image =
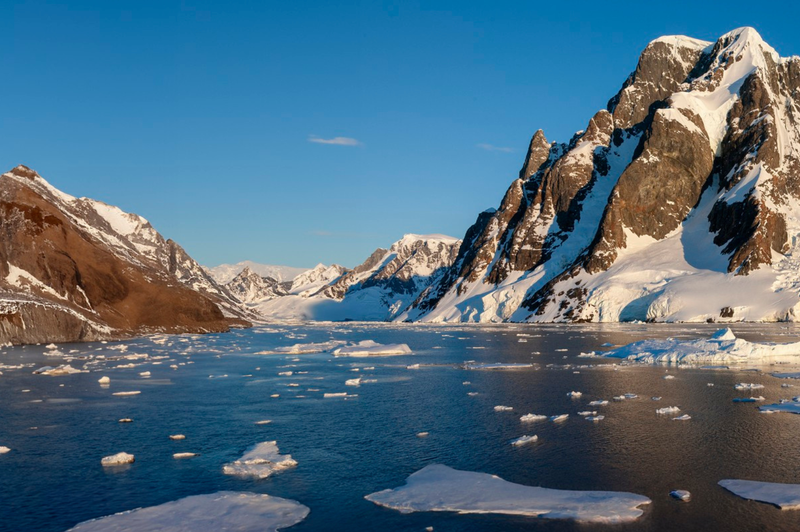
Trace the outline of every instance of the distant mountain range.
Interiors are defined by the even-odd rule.
[[[739,28],[710,43],[682,36],[661,37],[648,44],[620,91],[568,143],[549,143],[541,129],[533,135],[519,175],[512,181],[499,207],[482,212],[461,240],[441,235],[406,235],[387,249],[379,248],[355,269],[320,264],[310,270],[245,262],[203,269],[177,243],[163,238],[145,219],[98,201],[72,197],[52,187],[34,171],[21,165],[0,177],[0,341],[18,343],[87,340],[154,332],[220,331],[263,319],[368,320],[443,322],[797,321],[800,311],[800,57],[781,58],[752,28]]]

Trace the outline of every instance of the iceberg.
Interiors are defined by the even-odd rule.
[[[569,414],[563,414],[561,415],[556,415],[550,416],[550,420],[553,422],[558,422],[565,421],[569,416]]]
[[[132,463],[135,461],[134,455],[125,452],[121,452],[116,454],[104,457],[101,460],[101,466],[114,466],[127,464]]]
[[[671,414],[676,413],[680,411],[680,408],[676,406],[670,406],[668,407],[667,407],[656,409],[656,413],[662,415],[667,414]]]
[[[235,530],[241,532],[274,532],[294,525],[304,520],[310,511],[307,507],[295,501],[267,495],[243,492],[222,491],[216,493],[192,496],[155,506],[128,511],[80,523],[68,532],[148,532],[156,530],[160,532],[215,532],[225,530]]]
[[[280,455],[276,441],[260,442],[252,447],[236,461],[228,463],[223,466],[223,473],[243,477],[254,477],[260,479],[266,478],[277,472],[296,466],[297,462],[289,455]]]
[[[691,498],[691,493],[686,490],[674,490],[670,492],[670,496],[681,501],[685,502],[689,502]]]
[[[530,413],[520,416],[520,421],[524,423],[540,421],[548,419],[548,416],[544,415],[538,415]]]
[[[800,342],[790,343],[756,343],[737,338],[730,329],[720,329],[710,337],[692,340],[683,340],[672,338],[643,340],[606,352],[602,356],[645,363],[682,364],[778,364],[790,362],[800,362]]]
[[[356,344],[337,348],[333,352],[334,356],[366,357],[371,356],[409,355],[413,353],[407,344],[389,344],[383,345],[370,340],[366,340]]]
[[[774,505],[781,509],[800,509],[800,484],[790,484],[731,479],[719,480],[718,484],[727,490],[742,498],[770,504]]]
[[[538,435],[524,435],[511,441],[511,445],[516,446],[520,446],[538,441]]]
[[[432,464],[408,476],[405,485],[394,489],[388,489],[367,495],[366,499],[378,505],[394,509],[404,513],[420,511],[449,511],[461,513],[490,513],[519,515],[550,519],[572,519],[579,522],[598,523],[619,523],[635,521],[644,512],[638,507],[652,502],[646,497],[632,493],[604,491],[576,491],[552,489],[515,484],[490,474],[457,470],[440,464]]]
[[[508,411],[512,411],[513,409],[513,407],[501,405],[498,405],[494,407],[494,411],[499,412]]]

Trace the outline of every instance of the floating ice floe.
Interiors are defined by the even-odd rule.
[[[429,434],[429,432],[420,432],[416,434],[417,437],[422,438],[427,437]]]
[[[291,371],[286,371],[282,372],[279,372],[278,375],[281,376],[292,376],[293,374],[293,372]]]
[[[579,398],[582,396],[582,392],[576,391],[569,391],[571,392],[567,393],[567,396],[573,398]]]
[[[99,379],[98,378],[98,383],[102,385],[106,385],[110,384],[110,378],[106,376],[104,376]]]
[[[662,379],[667,380],[671,380],[675,378],[675,376],[673,375],[668,374],[668,375],[663,376]]]
[[[494,407],[494,411],[498,412],[507,411],[512,411],[513,409],[513,407],[501,405],[498,405]]]
[[[550,416],[550,420],[553,422],[558,422],[565,421],[569,416],[569,414],[563,414],[561,415],[556,415]]]
[[[264,425],[272,423],[272,420],[260,420],[255,422],[256,425]]]
[[[762,396],[757,396],[759,397],[736,398],[735,398],[731,401],[739,403],[744,403],[764,401],[766,399]]]
[[[475,396],[479,395],[479,392],[468,392],[467,395],[470,396]]]
[[[538,435],[524,435],[520,437],[515,439],[510,442],[512,446],[520,446],[538,441]]]
[[[737,338],[731,330],[727,328],[718,330],[709,338],[690,340],[683,340],[674,338],[645,340],[632,343],[622,347],[606,352],[603,356],[647,363],[714,364],[724,363],[728,364],[747,363],[770,364],[800,361],[800,342],[780,344],[774,343],[756,343]]]
[[[183,459],[190,458],[198,456],[198,453],[186,452],[182,452],[180,453],[174,453],[173,456],[174,459]]]
[[[174,440],[182,440],[186,438],[186,436],[182,434],[177,434],[173,435],[169,435],[169,439]]]
[[[597,415],[597,411],[582,411],[577,413],[579,414],[577,415],[584,417],[588,416],[592,416]]]
[[[774,505],[781,509],[800,509],[800,484],[790,484],[731,479],[719,480],[718,484],[727,490],[745,499],[753,500]]]
[[[528,413],[520,417],[520,422],[534,422],[538,421],[547,420],[549,416],[543,415],[537,415],[532,413]]]
[[[796,414],[800,414],[800,397],[795,397],[790,401],[786,401],[782,400],[781,402],[776,404],[764,405],[758,408],[763,412],[770,411],[770,413],[781,412],[787,412]]]
[[[461,471],[439,464],[427,466],[408,477],[404,486],[373,493],[364,497],[373,503],[407,513],[418,511],[449,511],[461,513],[490,513],[520,515],[552,519],[571,519],[581,522],[608,523],[620,523],[634,521],[644,512],[638,507],[652,502],[647,497],[625,492],[560,490],[514,484],[494,475],[476,472]]]
[[[117,396],[130,396],[137,395],[141,393],[141,391],[122,391],[120,392],[116,392],[112,393],[112,395]]]
[[[584,418],[588,421],[596,422],[601,421],[606,417],[603,415],[591,415]]]
[[[0,454],[4,454],[9,452],[12,450],[8,447],[6,446],[0,446]]]
[[[151,376],[151,372],[149,371],[144,371],[146,372],[141,372],[138,374],[142,377],[149,377]]]
[[[295,501],[267,495],[243,492],[222,491],[217,493],[191,496],[159,505],[120,513],[81,523],[67,532],[149,532],[153,531],[166,532],[184,532],[188,530],[196,532],[215,532],[225,530],[235,530],[241,532],[273,532],[290,527],[304,520],[310,511],[307,507]]]
[[[353,379],[349,379],[345,381],[345,385],[350,386],[359,386],[362,382],[362,377],[361,377]]]
[[[776,378],[787,379],[800,379],[800,372],[775,372],[770,374],[774,377]]]
[[[325,393],[323,394],[323,398],[353,398],[359,396],[356,394],[349,394],[346,392],[334,392],[332,393]]]
[[[279,347],[272,350],[267,350],[254,353],[258,355],[281,354],[291,354],[295,355],[302,354],[309,354],[327,352],[345,344],[347,342],[341,341],[329,341],[329,342],[298,344],[286,347]]]
[[[242,457],[235,461],[224,465],[223,470],[223,474],[234,475],[244,477],[255,477],[261,479],[266,478],[277,472],[296,466],[297,462],[289,455],[280,455],[276,441],[260,442],[248,450]]]
[[[691,498],[691,493],[686,490],[674,490],[670,492],[670,496],[681,501],[685,502],[689,502]]]
[[[608,400],[594,400],[589,403],[589,406],[606,406],[610,403],[609,402]]]
[[[765,385],[754,383],[739,383],[734,385],[735,390],[748,390],[763,389]]]
[[[116,454],[104,457],[101,460],[101,466],[114,466],[127,464],[132,463],[135,461],[134,455],[125,452],[121,452]]]
[[[528,368],[533,367],[533,364],[519,363],[466,363],[463,367],[468,370],[510,370]]]
[[[673,418],[674,421],[681,421],[690,420],[691,418],[692,417],[687,414],[686,414]]]
[[[659,401],[663,398],[660,396],[654,396],[650,398],[652,399],[651,400],[655,401]]]
[[[129,418],[122,418],[117,421],[120,423],[132,423],[133,421],[133,419]]]
[[[407,344],[380,344],[370,340],[366,340],[353,345],[339,347],[333,351],[333,356],[367,357],[372,356],[411,355],[412,351]]]
[[[670,406],[668,407],[667,407],[656,409],[656,413],[662,415],[667,414],[671,414],[676,413],[680,411],[680,408],[676,406]]]
[[[33,371],[33,374],[38,374],[50,376],[60,376],[79,373],[83,371],[74,368],[68,364],[66,365],[62,365],[55,367],[49,366],[45,366],[40,368]]]

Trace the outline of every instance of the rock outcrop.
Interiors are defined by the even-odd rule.
[[[800,234],[800,57],[782,58],[751,28],[741,28],[724,35],[714,43],[678,36],[658,38],[645,48],[635,69],[617,93],[568,144],[548,143],[540,130],[533,136],[518,179],[512,182],[498,210],[484,212],[467,232],[453,266],[401,317],[411,320],[444,321],[559,321],[793,319],[797,298],[800,275],[793,268],[793,252]],[[714,295],[697,300],[696,281]],[[755,295],[761,304],[747,303]]]
[[[24,343],[54,341],[74,341],[131,336],[151,332],[200,332],[223,331],[232,326],[246,326],[249,314],[229,292],[214,282],[180,246],[158,234],[145,219],[101,202],[70,196],[54,188],[33,170],[19,165],[0,179],[0,342]]]

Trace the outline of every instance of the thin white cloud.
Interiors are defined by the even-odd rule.
[[[315,135],[309,135],[308,140],[309,142],[322,144],[344,146],[359,146],[363,144],[355,138],[345,137],[336,137],[328,139],[322,138]]]
[[[486,143],[480,143],[475,146],[486,151],[495,151],[499,152],[510,153],[514,151],[512,148],[506,147],[500,147],[496,146]]]

